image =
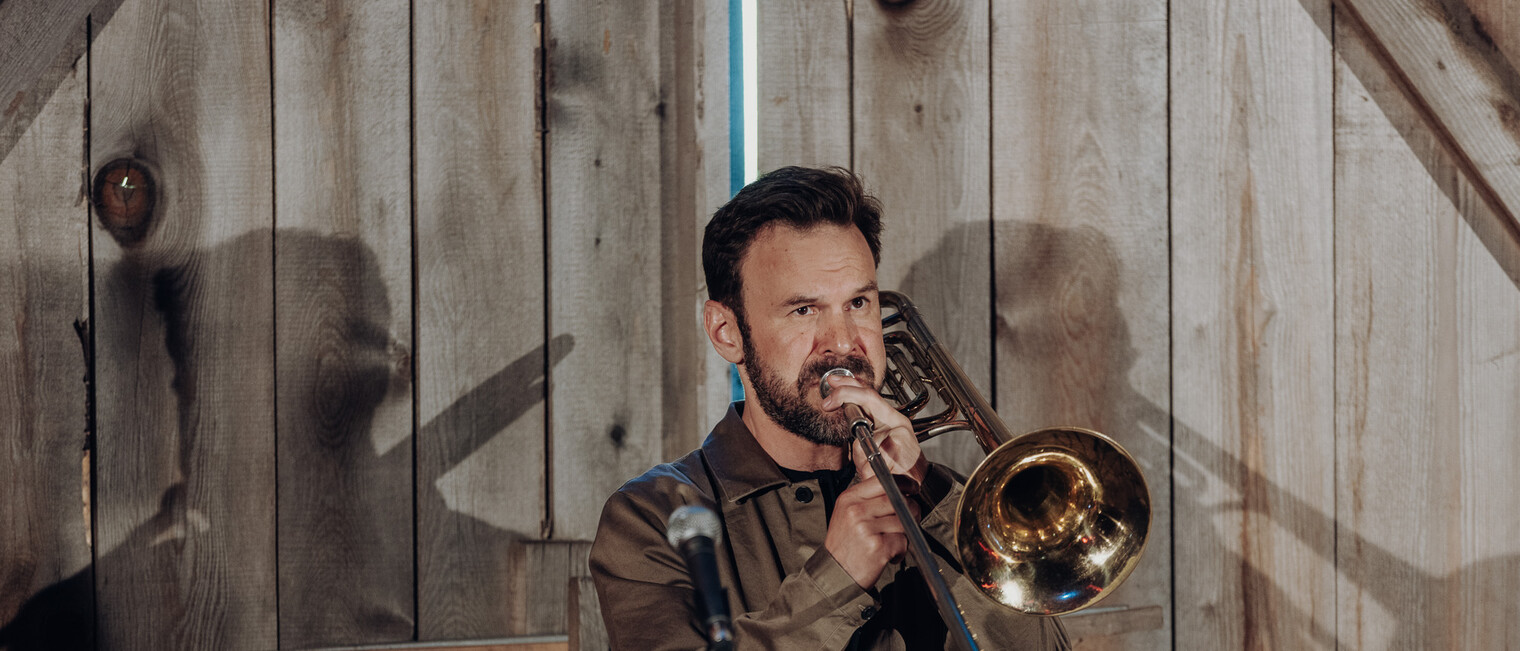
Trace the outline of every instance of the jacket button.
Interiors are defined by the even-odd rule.
[[[861,618],[868,620],[875,616],[877,609],[874,605],[867,605],[862,608],[861,613]]]
[[[808,487],[804,486],[796,489],[795,497],[798,502],[805,503],[811,502],[814,496],[812,490]]]

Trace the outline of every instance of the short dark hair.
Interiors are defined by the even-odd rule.
[[[878,200],[865,192],[860,178],[849,170],[839,167],[812,168],[789,166],[771,171],[743,188],[728,202],[715,212],[705,229],[702,252],[702,261],[710,299],[726,305],[743,320],[740,264],[751,243],[765,227],[777,222],[805,231],[824,225],[855,226],[866,239],[875,265],[880,263],[881,208]]]

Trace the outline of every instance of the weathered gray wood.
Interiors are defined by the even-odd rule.
[[[931,0],[896,6],[873,3],[856,4],[854,26],[854,132],[856,169],[884,205],[883,257],[878,280],[880,287],[904,291],[928,318],[936,336],[945,344],[984,395],[991,396],[992,343],[990,138],[988,5],[947,0]],[[924,447],[931,458],[969,474],[986,455],[971,435],[939,437]]]
[[[414,628],[412,402],[411,384],[412,310],[409,73],[408,58],[394,55],[409,48],[409,6],[404,0],[315,2],[276,0],[273,10],[276,203],[275,268],[275,330],[278,404],[280,641],[283,648],[412,640]]]
[[[1520,73],[1496,46],[1493,37],[1461,0],[1347,0],[1341,4],[1343,16],[1360,24],[1375,44],[1375,51],[1397,70],[1396,75],[1407,83],[1406,89],[1416,98],[1416,105],[1451,149],[1454,161],[1495,213],[1507,218],[1515,232],[1520,234]]]
[[[1333,632],[1333,529],[1322,525],[1333,512],[1333,339],[1331,86],[1330,3],[1266,0],[1225,6],[1205,1],[1172,5],[1172,275],[1174,448],[1176,452],[1176,631],[1178,648],[1318,648]]]
[[[122,245],[101,228],[94,237],[98,408],[97,611],[101,647],[117,649],[268,649],[276,647],[275,506],[271,152],[268,7],[260,1],[143,0],[123,6],[109,24],[95,30],[91,84],[91,171],[120,156],[133,156],[156,172],[158,201],[152,226],[140,243]]]
[[[591,542],[582,541],[544,540],[540,541],[527,541],[514,546],[511,554],[513,566],[510,612],[511,634],[522,636],[567,633],[570,615],[568,611],[570,597],[567,591],[571,582],[580,577],[590,577],[587,562]]]
[[[760,173],[787,165],[852,165],[852,121],[850,87],[850,27],[847,3],[811,0],[774,0],[757,3],[758,98],[757,102],[759,141],[758,164]]]
[[[1081,3],[1033,0],[992,3],[992,86],[993,270],[996,408],[1015,432],[1060,425],[1087,426],[1112,436],[1134,454],[1148,480],[1153,514],[1147,551],[1133,575],[1107,599],[1140,607],[1170,604],[1169,365],[1167,234],[1167,2]],[[1155,650],[1171,644],[1171,627],[1105,639],[1098,646]]]
[[[88,46],[87,40],[78,37],[93,12],[97,21],[105,22],[122,0],[7,0],[0,3],[0,160],[4,160],[62,83],[74,76],[75,65]]]
[[[547,516],[545,441],[545,373],[577,344],[568,335],[546,345],[542,168],[539,100],[539,27],[532,3],[443,3],[417,3],[414,8],[417,306],[417,478],[418,636],[425,640],[475,638],[508,635],[510,595],[509,551],[513,540],[538,537]]]
[[[700,261],[702,231],[711,215],[729,197],[727,3],[716,0],[666,0],[661,3],[661,103],[664,107],[661,135],[662,250],[661,265],[663,325],[661,339],[663,381],[665,386],[663,410],[666,423],[660,460],[671,460],[699,446],[713,423],[725,412],[731,396],[727,365],[717,356],[700,325],[700,313],[707,294]]]
[[[691,255],[696,262],[697,286],[695,293],[694,322],[698,323],[708,292],[700,263],[701,235],[712,214],[732,196],[730,134],[730,54],[729,49],[730,21],[740,18],[729,14],[729,3],[725,0],[703,0],[694,9],[705,17],[692,23],[693,39],[701,39],[701,51],[695,59],[698,64],[695,119],[698,123],[695,132],[703,162],[700,172],[702,178],[697,205],[695,241]],[[710,428],[724,416],[733,397],[733,374],[738,371],[714,350],[703,331],[698,327],[697,337],[702,369],[698,377],[699,420],[697,430],[689,441],[693,448],[704,439]],[[667,455],[672,446],[667,438]]]
[[[1337,21],[1336,151],[1337,421],[1337,631],[1341,648],[1509,648],[1520,644],[1520,614],[1515,601],[1500,596],[1520,591],[1520,525],[1514,517],[1520,492],[1512,467],[1520,449],[1513,433],[1520,430],[1520,407],[1513,398],[1520,383],[1520,290],[1520,247],[1504,233],[1508,218],[1493,213],[1416,107],[1412,107],[1373,49],[1372,40],[1351,21]]]
[[[556,539],[592,539],[605,496],[661,459],[664,433],[661,333],[666,315],[661,310],[661,120],[659,6],[641,3],[599,3],[577,0],[546,4],[548,141],[550,294],[550,333],[572,337],[576,349],[551,371],[551,534]]]
[[[82,651],[94,648],[94,621],[87,478],[83,466],[87,434],[86,351],[72,324],[88,318],[88,208],[79,195],[79,161],[83,158],[86,73],[84,65],[61,80],[55,93],[0,165],[0,325],[0,426],[0,523],[0,574],[0,649],[50,648]],[[83,48],[86,23],[81,19],[63,39]]]
[[[1118,610],[1094,612],[1082,611],[1061,618],[1073,647],[1079,649],[1086,649],[1096,645],[1096,638],[1100,638],[1161,629],[1165,626],[1164,609],[1159,605],[1137,608],[1122,608]]]
[[[573,577],[569,579],[568,633],[569,637],[569,648],[579,651],[603,651],[609,648],[608,635],[601,614],[599,602],[593,580],[589,577]]]

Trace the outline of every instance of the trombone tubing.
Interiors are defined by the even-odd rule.
[[[852,435],[861,443],[876,478],[881,484],[903,527],[909,542],[909,550],[921,570],[934,598],[942,619],[952,635],[957,637],[965,651],[980,651],[978,646],[949,590],[923,534],[909,510],[906,500],[892,476],[872,435],[873,424],[865,417],[858,417],[851,424]]]

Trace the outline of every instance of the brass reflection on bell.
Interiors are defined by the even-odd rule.
[[[1096,603],[1127,577],[1138,563],[1148,532],[1150,516],[1149,494],[1137,465],[1123,448],[1101,433],[1078,428],[1051,428],[1024,434],[1000,446],[985,458],[967,481],[958,512],[956,537],[966,576],[989,597],[1009,607],[1029,614],[1052,615],[1076,611]]]
[[[1081,610],[1107,596],[1138,564],[1148,533],[1151,513],[1148,490],[1139,466],[1121,445],[1101,433],[1074,427],[1047,428],[1015,437],[965,374],[959,364],[935,338],[911,301],[900,293],[881,290],[884,336],[889,362],[883,376],[882,393],[910,418],[920,442],[951,431],[971,431],[987,456],[967,480],[957,509],[956,544],[965,576],[988,597],[1006,607],[1032,615],[1053,616]],[[934,394],[944,408],[928,410]]]

